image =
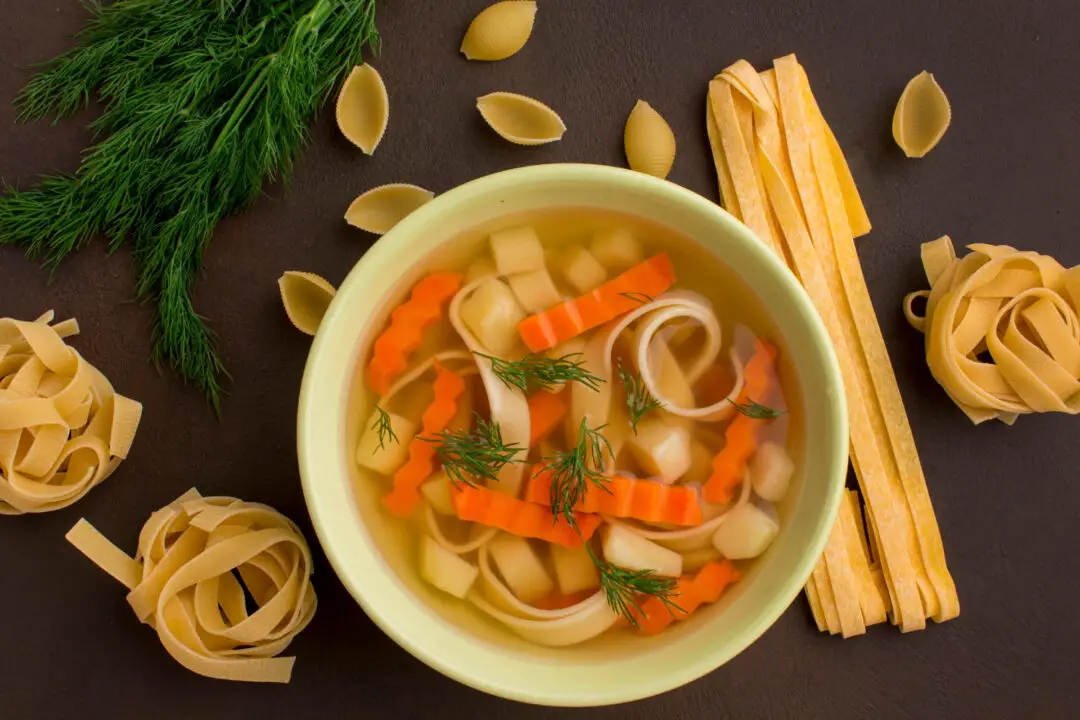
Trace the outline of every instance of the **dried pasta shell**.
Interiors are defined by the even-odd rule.
[[[558,141],[566,131],[566,126],[558,115],[551,108],[536,100],[526,96],[505,92],[496,92],[478,98],[477,106],[484,119],[501,137],[515,144],[533,146]]]
[[[379,186],[365,192],[356,198],[350,205],[344,217],[349,224],[362,230],[379,235],[384,234],[409,214],[434,198],[434,193],[418,186],[404,183],[397,183]]]
[[[951,109],[947,97],[932,75],[928,71],[923,71],[910,80],[903,91],[894,113],[892,130],[895,141],[908,157],[921,158],[936,146],[948,128],[951,121]]]
[[[338,96],[336,107],[336,117],[339,128],[347,139],[368,155],[372,154],[382,139],[388,123],[389,115],[389,101],[386,88],[380,75],[370,64],[364,64],[353,69],[344,83]]]
[[[669,125],[659,113],[643,100],[638,100],[627,120],[624,132],[624,148],[628,163],[631,169],[664,179],[669,173],[675,158],[676,144],[674,135]]]
[[[322,318],[336,293],[336,289],[327,280],[316,274],[298,271],[286,271],[278,280],[282,301],[287,315],[294,326],[301,331],[309,335],[315,335]]]
[[[478,14],[469,25],[461,45],[461,51],[468,60],[497,61],[510,57],[521,50],[531,35],[537,10],[536,2],[529,0],[504,0],[490,6]]]

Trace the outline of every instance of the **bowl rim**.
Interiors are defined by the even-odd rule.
[[[370,618],[386,634],[410,654],[441,673],[472,688],[512,700],[550,706],[588,706],[617,704],[646,698],[680,687],[720,667],[744,650],[776,622],[802,590],[824,548],[838,512],[848,468],[848,420],[844,386],[832,342],[812,302],[790,270],[748,228],[716,203],[674,183],[621,168],[590,164],[560,163],[513,168],[475,179],[449,190],[414,212],[376,242],[351,269],[330,306],[311,346],[302,380],[297,416],[297,455],[305,501],[320,545],[341,582]],[[344,327],[340,319],[349,298],[364,290],[359,284],[365,268],[388,262],[402,253],[394,238],[429,223],[443,208],[517,185],[549,184],[553,182],[599,182],[617,189],[653,192],[691,212],[708,218],[740,243],[766,267],[772,281],[782,285],[800,322],[804,324],[832,389],[825,410],[829,423],[838,430],[826,448],[820,448],[822,466],[831,469],[824,509],[794,568],[754,621],[737,629],[731,639],[710,653],[637,683],[573,693],[560,692],[559,687],[538,688],[497,682],[472,669],[468,663],[456,663],[383,613],[377,592],[354,579],[357,555],[344,556],[325,517],[335,511],[324,490],[317,489],[320,476],[313,459],[320,453],[314,396],[331,354],[322,349],[328,346],[334,330]],[[379,577],[377,585],[384,588],[402,583],[371,542],[348,551],[359,551],[368,569],[381,567],[387,577]],[[424,605],[404,587],[397,589]]]

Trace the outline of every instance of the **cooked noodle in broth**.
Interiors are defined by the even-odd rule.
[[[527,640],[547,646],[569,646],[613,630],[656,634],[719,598],[766,551],[781,527],[781,504],[797,467],[788,448],[788,417],[779,346],[757,304],[727,268],[701,246],[664,228],[629,217],[570,209],[505,220],[453,241],[400,300],[361,357],[372,414],[360,419],[355,458],[367,482],[379,483],[383,513],[406,525],[418,548],[413,556],[421,578]]]

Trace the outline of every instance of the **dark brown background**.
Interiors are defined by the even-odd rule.
[[[579,712],[592,718],[859,717],[1075,717],[1080,584],[1077,420],[1063,416],[1025,417],[1013,428],[971,425],[933,382],[922,359],[922,337],[904,325],[899,303],[905,293],[924,286],[917,245],[948,231],[958,243],[1006,243],[1051,254],[1068,266],[1080,262],[1079,36],[1080,5],[1073,0],[991,0],[902,2],[737,0],[686,2],[542,0],[534,35],[520,55],[498,64],[468,64],[456,51],[466,24],[488,0],[398,1],[378,5],[385,52],[376,62],[388,85],[393,109],[388,133],[374,158],[366,158],[340,138],[329,114],[317,124],[290,191],[274,186],[255,209],[220,226],[196,292],[196,307],[213,321],[234,379],[219,423],[199,395],[148,364],[150,308],[132,299],[133,265],[126,249],[109,258],[96,242],[66,262],[53,279],[13,249],[0,249],[0,316],[30,318],[51,307],[62,316],[77,315],[85,332],[75,343],[124,393],[145,402],[145,417],[131,457],[118,474],[74,508],[41,517],[0,518],[0,716],[7,718],[187,717],[538,718],[564,715],[488,697],[444,678],[398,648],[367,619],[318,555],[319,613],[293,647],[299,658],[292,684],[284,687],[233,685],[197,677],[173,662],[125,604],[123,588],[64,543],[63,533],[82,515],[129,551],[148,514],[189,487],[270,503],[298,521],[312,540],[295,466],[294,412],[308,340],[288,326],[274,282],[285,268],[315,271],[338,283],[372,241],[339,219],[353,196],[377,184],[406,180],[440,192],[483,174],[524,164],[561,161],[622,164],[621,127],[636,98],[645,98],[672,123],[680,149],[671,179],[714,199],[718,195],[703,128],[705,83],[740,56],[760,66],[793,50],[806,66],[824,112],[846,150],[876,229],[858,247],[910,415],[964,609],[960,619],[907,636],[883,626],[848,642],[817,634],[801,598],[765,636],[730,664],[681,690],[630,706]],[[33,64],[64,50],[85,16],[76,0],[0,0],[0,176],[9,183],[30,184],[40,172],[75,168],[88,114],[56,127],[15,125],[11,103]],[[889,136],[892,108],[906,80],[923,68],[933,71],[949,94],[956,120],[940,147],[922,161],[905,160]],[[523,91],[553,105],[570,128],[561,144],[533,149],[509,146],[484,126],[474,108],[474,97],[495,90]]]

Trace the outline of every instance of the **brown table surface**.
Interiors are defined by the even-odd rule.
[[[971,425],[934,383],[923,360],[923,338],[906,325],[899,307],[905,292],[924,287],[918,244],[948,232],[959,243],[1005,243],[1050,254],[1067,266],[1080,262],[1080,147],[1079,6],[1074,0],[988,0],[897,2],[769,0],[680,3],[542,0],[534,35],[522,53],[500,64],[469,64],[456,52],[466,24],[487,0],[379,3],[384,52],[376,62],[389,88],[393,110],[388,134],[373,158],[364,157],[341,138],[328,113],[319,121],[289,190],[274,186],[253,210],[220,225],[196,291],[196,307],[212,321],[233,377],[219,423],[198,393],[149,365],[151,308],[132,298],[134,267],[127,248],[110,257],[96,241],[66,262],[53,278],[12,248],[0,249],[0,316],[31,318],[48,308],[81,321],[77,347],[126,394],[145,402],[145,415],[132,454],[119,473],[73,508],[43,516],[0,519],[0,716],[7,718],[563,717],[563,711],[512,704],[457,685],[399,649],[363,614],[317,551],[318,615],[292,647],[299,659],[292,684],[280,687],[231,684],[197,677],[176,664],[125,604],[123,588],[64,543],[63,534],[82,515],[129,551],[147,515],[189,487],[269,503],[296,520],[314,542],[295,467],[294,414],[309,339],[293,330],[282,313],[275,280],[286,269],[314,270],[337,284],[374,239],[346,226],[340,216],[353,196],[380,183],[415,182],[438,192],[491,172],[531,163],[573,161],[622,165],[622,126],[637,97],[645,98],[670,121],[680,150],[670,179],[713,199],[719,195],[703,128],[705,83],[738,57],[761,65],[794,50],[806,66],[821,106],[847,153],[875,228],[858,246],[914,430],[964,610],[958,620],[906,636],[887,626],[847,641],[817,633],[801,597],[763,637],[725,667],[682,689],[629,706],[580,712],[595,718],[851,717],[1064,718],[1078,703],[1076,647],[1080,647],[1080,578],[1077,420],[1059,415],[1021,418],[1015,427]],[[57,126],[15,124],[11,103],[33,64],[66,49],[86,14],[76,0],[0,0],[0,176],[8,183],[30,184],[40,172],[75,169],[90,113]],[[949,94],[956,120],[939,148],[924,160],[905,160],[889,135],[893,106],[907,79],[931,69]],[[534,149],[509,146],[485,127],[474,108],[475,97],[497,89],[528,93],[554,106],[570,128],[562,142]]]

